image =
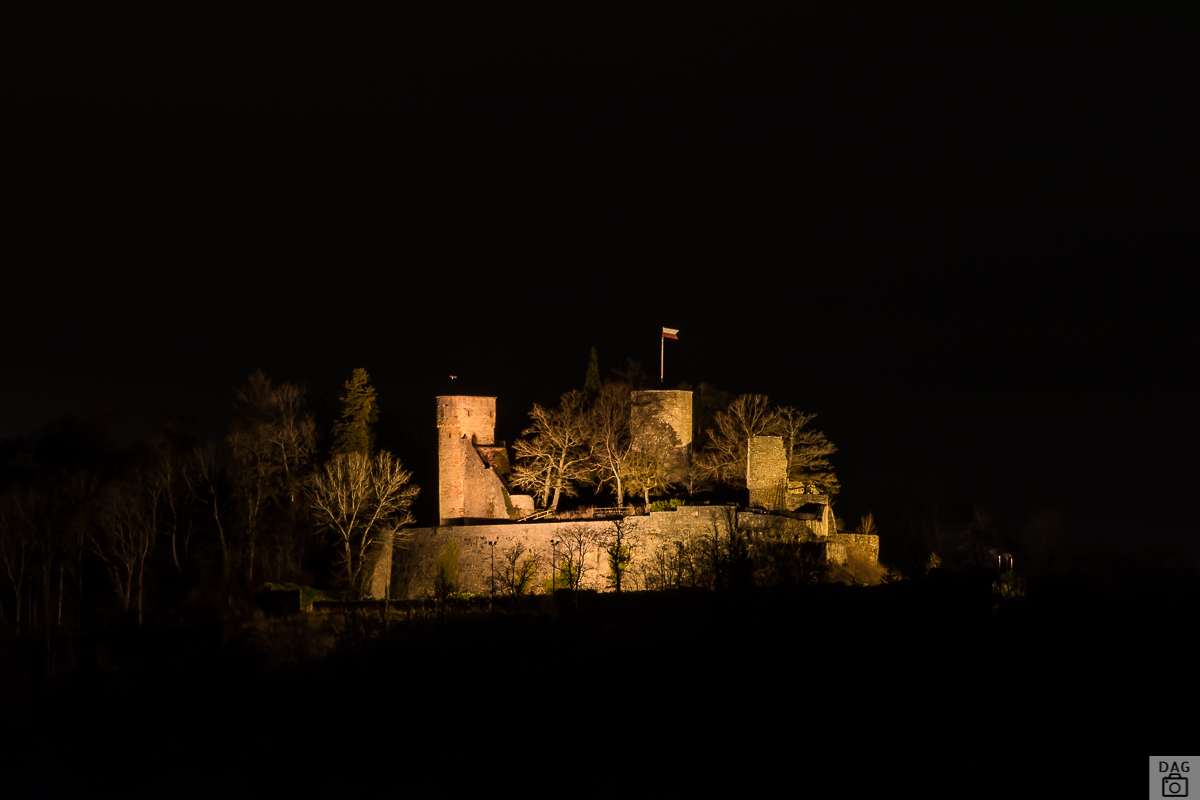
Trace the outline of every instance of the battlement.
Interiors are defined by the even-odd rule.
[[[492,445],[494,438],[496,403],[496,397],[472,396],[438,396],[437,400],[438,410],[437,425],[442,439],[460,438],[453,434],[466,435],[476,445]]]

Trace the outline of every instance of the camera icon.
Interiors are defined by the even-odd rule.
[[[1188,797],[1188,782],[1186,777],[1182,777],[1178,772],[1172,771],[1170,775],[1162,778],[1162,795],[1165,797]]]

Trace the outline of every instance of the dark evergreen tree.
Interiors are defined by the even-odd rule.
[[[336,455],[357,453],[368,457],[372,455],[374,444],[374,434],[373,425],[378,420],[379,409],[374,388],[370,386],[368,372],[364,369],[355,369],[351,378],[345,385],[345,393],[340,399],[342,403],[341,419],[333,425],[334,443],[331,455]]]
[[[585,381],[584,390],[591,395],[599,394],[601,383],[597,352],[595,347],[592,346]]]

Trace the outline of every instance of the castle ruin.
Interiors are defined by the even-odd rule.
[[[507,449],[494,443],[496,397],[454,396],[439,396],[437,412],[439,476],[439,525],[468,524],[473,521],[516,519],[534,512],[533,497],[526,495],[510,495],[503,476],[509,472]]]
[[[516,546],[539,558],[538,582],[551,575],[565,539],[583,533],[602,538],[614,530],[613,520],[533,521],[525,519],[535,513],[532,496],[509,493],[505,475],[510,471],[506,446],[494,442],[496,397],[442,396],[437,398],[439,481],[439,526],[411,529],[403,534],[405,552],[393,570],[391,557],[379,558],[369,591],[373,597],[413,598],[427,595],[431,591],[433,570],[439,553],[451,541],[459,543],[461,591],[487,592],[498,555]],[[747,469],[750,509],[740,510],[734,506],[689,506],[632,517],[637,537],[635,560],[650,561],[697,537],[726,535],[733,530],[757,531],[821,544],[828,560],[844,564],[851,549],[873,564],[878,560],[878,536],[838,533],[828,495],[812,494],[801,484],[788,481],[788,467],[781,437],[752,437],[748,444]],[[692,443],[692,393],[684,391],[636,391],[631,394],[633,448],[665,458],[676,481],[688,470]],[[608,585],[609,563],[602,547],[588,554],[583,588],[602,589]]]

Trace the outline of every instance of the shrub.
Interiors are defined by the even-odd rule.
[[[443,547],[439,553],[434,566],[434,577],[433,584],[435,596],[440,605],[444,606],[450,596],[458,592],[458,572],[460,552],[460,547],[458,541],[450,540]]]
[[[872,563],[856,549],[847,547],[847,562],[844,569],[854,579],[867,585],[877,585],[883,582],[889,573],[888,569],[876,563]]]
[[[542,585],[545,594],[552,594],[556,589],[577,588],[580,577],[577,573],[576,568],[571,564],[569,559],[563,559],[556,573],[544,580]]]
[[[651,504],[650,511],[663,511],[674,510],[687,504],[683,499],[670,499],[655,501]]]

